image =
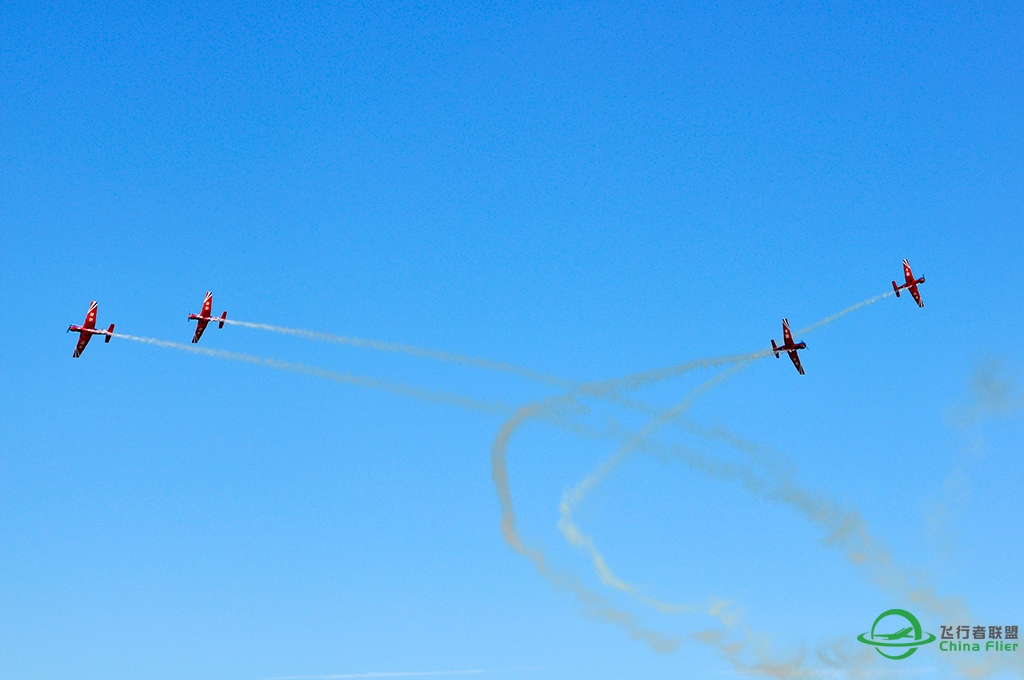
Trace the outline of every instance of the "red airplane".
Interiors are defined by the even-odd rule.
[[[97,305],[96,301],[92,301],[85,321],[83,326],[70,325],[66,332],[74,331],[79,332],[80,336],[75,350],[72,357],[78,358],[82,353],[93,335],[102,335],[106,336],[104,342],[108,344],[113,334],[115,325],[111,323],[107,331],[95,329],[97,310]]]
[[[780,357],[779,351],[787,351],[793,363],[800,374],[804,375],[805,373],[798,356],[797,350],[806,348],[806,342],[794,343],[787,319],[783,319],[784,343],[783,347],[777,346],[774,340],[772,340],[772,345],[776,358]]]
[[[218,320],[218,317],[211,317],[212,303],[212,292],[207,292],[204,302],[201,315],[188,314],[188,319],[198,321],[192,343],[197,343],[203,334],[209,322]],[[223,328],[227,313],[225,310],[219,318],[219,328]]]
[[[908,288],[920,308],[924,306],[918,290],[917,285],[925,282],[925,277],[915,280],[910,267],[908,260],[904,258],[903,265],[906,282],[904,285],[897,286],[895,281],[891,282],[897,297],[900,297],[900,289]]]

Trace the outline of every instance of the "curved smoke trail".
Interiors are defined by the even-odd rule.
[[[631,595],[638,600],[661,611],[673,611],[675,607],[646,597],[640,594],[637,588],[615,577],[607,563],[597,548],[592,538],[581,531],[573,519],[573,510],[600,481],[636,451],[643,449],[647,440],[670,422],[683,423],[681,417],[697,398],[747,367],[752,360],[769,355],[771,350],[753,354],[749,360],[739,362],[696,387],[677,405],[669,410],[653,413],[650,422],[640,431],[624,442],[617,452],[593,471],[573,489],[564,494],[560,507],[559,528],[570,544],[587,553],[598,576],[604,584]],[[890,291],[860,302],[821,320],[797,332],[796,337],[806,335],[851,313],[895,294]],[[651,371],[614,382],[632,387],[672,377],[677,374],[673,368]],[[752,447],[721,428],[722,441],[749,455]]]
[[[657,651],[673,651],[682,641],[642,627],[631,614],[612,609],[604,598],[587,589],[576,576],[552,570],[540,550],[527,546],[518,535],[505,463],[508,441],[517,428],[531,419],[546,419],[581,436],[608,438],[617,433],[591,431],[566,417],[579,411],[578,399],[588,397],[603,399],[649,415],[652,421],[638,433],[628,437],[618,451],[563,497],[560,529],[573,545],[589,552],[602,581],[661,611],[676,613],[699,611],[691,605],[673,605],[646,598],[635,588],[615,577],[592,542],[574,524],[571,512],[599,482],[635,451],[666,451],[698,472],[714,477],[738,479],[753,494],[795,507],[808,521],[822,526],[827,532],[826,543],[840,547],[851,562],[868,566],[877,585],[894,594],[908,598],[934,612],[947,615],[966,613],[960,602],[937,599],[929,589],[922,588],[894,564],[885,546],[872,539],[858,513],[798,488],[780,466],[778,453],[740,438],[720,426],[705,428],[684,415],[695,398],[771,351],[696,361],[598,383],[577,383],[505,363],[392,343],[231,320],[227,323],[317,340],[369,348],[514,374],[536,382],[564,388],[568,393],[518,409],[505,424],[492,447],[492,470],[502,510],[502,534],[513,549],[532,562],[540,573],[557,587],[571,590],[587,608],[585,615],[621,626],[632,638],[644,640]],[[123,338],[196,353],[266,366],[386,391],[436,403],[442,403],[490,413],[512,413],[506,405],[481,402],[441,392],[430,392],[364,377],[335,373],[304,365],[117,334]],[[811,677],[820,675],[803,664],[802,654],[781,661],[766,653],[756,634],[744,629],[740,640],[721,631],[701,631],[691,637],[712,647],[739,671],[781,677]],[[681,404],[667,410],[625,396],[630,391],[684,374],[698,367],[710,367],[731,364],[731,368],[699,386]],[[669,422],[707,440],[718,440],[744,453],[771,473],[764,477],[750,467],[717,462],[679,446],[664,447],[650,439]],[[838,644],[818,650],[818,659],[828,667],[849,669],[861,656],[844,652]],[[796,332],[799,337],[893,294],[888,292],[852,306]],[[735,619],[724,611],[725,602],[713,601],[702,609],[731,628]],[[993,668],[977,666],[960,670],[985,675]],[[755,662],[740,657],[743,653],[753,654]]]
[[[603,396],[622,388],[648,384],[662,376],[677,376],[694,369],[749,361],[766,355],[765,350],[748,354],[697,360],[671,367],[599,383],[583,384],[566,394],[552,397],[520,408],[500,429],[491,450],[492,475],[501,508],[501,530],[506,543],[516,552],[531,562],[540,574],[558,588],[566,588],[565,576],[554,572],[549,568],[543,551],[525,543],[517,529],[506,462],[508,443],[514,433],[529,420],[541,418],[555,410],[572,404],[582,396]],[[654,631],[644,631],[645,635],[638,635],[634,618],[627,613],[605,606],[607,615],[603,619],[623,627],[633,637],[644,639],[657,652],[673,651],[678,643],[667,645],[662,643],[667,637]],[[588,589],[575,577],[571,577],[572,587],[567,588],[578,596],[583,603],[588,605],[599,596]],[[720,601],[712,601],[703,611],[725,622],[729,620]],[[700,611],[696,606],[660,603],[667,611],[688,612]]]
[[[525,406],[504,424],[492,447],[492,471],[502,511],[501,527],[506,541],[517,552],[530,558],[544,575],[544,556],[539,550],[527,547],[517,531],[505,461],[511,435],[528,420],[540,417],[554,405],[564,404],[583,395],[600,397],[664,380],[702,365],[738,364],[695,389],[680,405],[654,416],[646,428],[626,441],[620,449],[563,499],[560,527],[570,543],[588,552],[602,581],[662,611],[696,611],[690,605],[668,605],[642,596],[636,588],[616,578],[592,542],[573,523],[571,511],[596,484],[635,450],[657,448],[648,438],[670,421],[678,420],[696,397],[742,369],[746,363],[769,353],[764,351],[750,354],[743,364],[736,358],[694,362],[582,387],[568,394]],[[907,598],[937,614],[952,615],[967,612],[958,600],[938,598],[929,587],[919,585],[895,564],[886,547],[868,534],[865,524],[856,510],[846,510],[831,500],[816,496],[797,487],[777,464],[767,466],[775,473],[764,479],[749,467],[717,463],[680,447],[671,447],[672,452],[693,468],[709,476],[738,478],[750,492],[797,509],[808,521],[827,529],[825,543],[839,547],[851,562],[868,567],[874,582],[886,591]],[[712,647],[740,672],[765,674],[775,677],[816,677],[820,673],[804,665],[802,652],[792,659],[779,661],[757,642],[756,635],[745,629],[741,639],[728,638],[723,630],[694,633],[693,638]],[[860,653],[846,654],[837,642],[834,648],[819,648],[819,660],[828,667],[852,670],[869,658]],[[703,435],[720,440],[749,455],[757,454],[759,448],[719,428],[701,431]],[[802,336],[859,309],[892,295],[886,293],[858,303],[797,332]],[[963,673],[984,675],[992,670],[987,666],[966,666],[957,661]],[[732,623],[716,605],[706,612],[731,627]],[[752,663],[740,657],[747,652],[758,659]]]

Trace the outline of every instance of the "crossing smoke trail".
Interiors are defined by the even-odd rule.
[[[227,324],[262,330],[319,341],[372,349],[385,352],[404,354],[444,362],[457,363],[482,369],[514,374],[539,383],[570,389],[574,384],[552,375],[536,372],[504,362],[498,362],[483,358],[472,357],[396,343],[390,343],[367,339],[337,335],[315,331],[228,319],[224,319]]]
[[[482,369],[513,374],[538,383],[555,386],[568,390],[579,390],[580,383],[507,363],[396,343],[388,343],[374,340],[230,319],[224,319],[227,324],[272,332],[319,341],[353,346],[446,362],[457,363]],[[612,381],[590,395],[616,403],[627,409],[641,412],[653,416],[663,412],[662,408],[625,396],[617,387],[633,389],[635,384],[664,379],[692,369],[690,363],[624,378],[622,384]],[[564,412],[580,410],[564,404],[562,408],[554,407],[537,416],[582,438],[605,439],[612,437],[612,433],[596,431],[566,417]],[[710,429],[701,426],[680,413],[674,420],[676,425],[687,432],[709,440],[720,440],[748,450],[754,445],[742,441],[721,427]]]
[[[319,341],[353,346],[441,361],[461,364],[482,369],[513,374],[541,384],[556,386],[568,390],[577,390],[581,387],[580,383],[507,363],[396,343],[390,343],[374,340],[230,319],[224,319],[227,324],[272,332]],[[649,372],[622,379],[621,384],[615,381],[605,384],[605,388],[590,392],[591,396],[600,397],[629,409],[639,411],[653,416],[662,412],[661,408],[627,397],[614,388],[633,389],[635,384],[664,379],[692,369],[692,364],[683,365]],[[679,414],[675,421],[678,426],[691,433],[706,439],[730,442],[739,447],[748,449],[753,445],[741,441],[723,428],[705,428]],[[587,438],[610,438],[610,433],[594,431],[563,417],[565,409],[557,409],[553,407],[537,417],[545,419],[579,436]]]
[[[674,651],[683,641],[643,627],[632,614],[614,609],[604,598],[588,589],[575,575],[550,569],[541,551],[527,546],[518,535],[505,464],[508,442],[515,429],[530,419],[546,419],[581,436],[599,437],[612,435],[588,430],[566,419],[580,397],[602,398],[651,416],[651,423],[624,443],[618,452],[575,489],[559,527],[572,543],[571,509],[632,452],[642,450],[669,455],[712,478],[737,479],[753,494],[795,507],[809,521],[827,529],[826,544],[839,546],[853,563],[867,565],[877,585],[899,597],[906,597],[936,613],[963,614],[967,611],[958,602],[936,598],[928,588],[922,588],[897,567],[885,547],[870,539],[860,515],[800,489],[778,470],[764,477],[752,468],[713,461],[682,447],[661,445],[649,439],[665,424],[672,423],[705,439],[721,441],[741,451],[766,468],[779,468],[777,457],[763,447],[742,440],[720,426],[705,428],[686,418],[685,411],[697,396],[772,351],[700,360],[603,382],[580,384],[503,363],[409,346],[231,320],[234,324],[317,340],[363,347],[516,374],[534,381],[565,388],[570,392],[518,410],[503,427],[492,447],[492,470],[502,510],[502,532],[512,549],[532,562],[540,573],[556,587],[571,590],[585,606],[584,615],[622,627],[631,638],[643,640],[658,652]],[[116,334],[123,338],[231,360],[236,360],[386,391],[437,403],[443,403],[491,413],[512,413],[508,407],[393,384],[369,378],[334,373],[317,368],[253,356]],[[690,636],[714,649],[740,672],[781,677],[821,677],[817,671],[803,664],[802,653],[781,661],[770,654],[757,635],[745,629],[739,638],[721,631],[701,631]],[[627,392],[701,368],[730,365],[730,369],[694,390],[684,403],[667,411],[626,396]],[[713,600],[703,607],[662,603],[646,597],[614,576],[590,541],[593,560],[606,568],[602,581],[664,612],[677,613],[703,611],[732,629],[735,620],[724,601]],[[796,332],[798,338],[857,310],[894,294],[889,292],[859,303]],[[819,649],[819,662],[853,673],[857,655],[841,654],[838,648],[825,654]],[[963,672],[981,677],[995,670],[988,665],[968,667],[957,661]]]
[[[531,561],[542,575],[549,577],[543,553],[538,549],[527,546],[516,529],[516,518],[509,485],[506,461],[508,442],[516,430],[529,420],[542,418],[554,409],[564,408],[582,396],[605,397],[616,394],[619,389],[635,389],[641,386],[680,375],[698,368],[710,368],[723,365],[747,363],[771,354],[771,350],[762,350],[745,354],[701,359],[666,368],[649,371],[603,382],[581,385],[567,394],[555,396],[523,407],[503,425],[492,447],[492,474],[501,507],[501,528],[504,539],[517,553]],[[668,610],[695,611],[691,605],[664,605]],[[715,602],[708,610],[712,616],[722,617],[721,607]],[[676,408],[662,416],[666,421],[675,418],[683,409]]]
[[[492,403],[476,400],[445,392],[424,390],[405,385],[363,376],[339,373],[307,365],[251,355],[220,350],[143,337],[114,333],[113,337],[159,347],[173,349],[210,357],[246,363],[316,377],[335,382],[379,390],[402,396],[410,397],[424,402],[442,404],[492,414],[507,415],[513,411],[512,407],[499,403]]]
[[[944,619],[971,620],[971,615],[962,599],[938,597],[928,579],[920,573],[909,573],[898,565],[885,544],[871,536],[863,519],[856,509],[846,509],[834,501],[801,489],[784,467],[755,454],[757,447],[729,435],[720,438],[765,467],[767,474],[759,475],[753,468],[714,461],[681,446],[669,446],[667,452],[696,471],[712,478],[738,480],[751,494],[795,509],[805,520],[822,528],[825,533],[823,544],[839,549],[851,564],[865,569],[872,583],[897,599],[911,602]],[[643,596],[637,589],[614,576],[591,539],[578,530],[572,521],[571,509],[628,455],[627,448],[665,452],[666,448],[648,440],[658,429],[687,408],[697,396],[748,366],[748,362],[735,365],[694,389],[680,405],[653,418],[649,425],[594,471],[563,502],[559,527],[572,545],[589,553],[595,569],[602,581],[663,612],[671,612],[671,606]],[[802,651],[786,659],[778,659],[755,633],[745,629],[739,639],[731,638],[722,631],[704,631],[694,634],[692,638],[712,647],[739,672],[785,678],[823,677],[819,670],[805,664]],[[1024,677],[1024,662],[1003,658],[967,659],[956,657],[951,660],[964,677],[982,678],[1001,671]],[[830,649],[818,648],[818,661],[831,669],[840,669],[857,676],[873,655],[842,652],[837,643]],[[857,304],[797,332],[803,335],[892,294],[888,293]]]
[[[910,574],[897,565],[887,547],[868,533],[866,524],[856,509],[848,509],[829,499],[803,490],[788,475],[759,473],[751,466],[714,460],[679,445],[664,446],[648,439],[638,438],[634,443],[640,450],[677,459],[693,471],[713,479],[738,481],[751,495],[793,508],[811,524],[820,527],[824,533],[823,544],[838,549],[850,563],[865,569],[874,584],[900,601],[909,601],[946,620],[972,620],[971,614],[958,598],[938,598],[927,581],[917,574]],[[719,616],[727,630],[699,631],[692,636],[695,640],[712,647],[739,672],[781,678],[823,677],[819,670],[807,664],[803,650],[780,659],[765,641],[748,629],[742,627],[737,638],[732,621]],[[966,659],[960,656],[951,659],[964,676],[980,678],[1002,671],[1020,674],[1023,669],[1014,667],[1015,659]],[[875,658],[870,654],[846,654],[837,649],[825,655],[819,648],[818,660],[822,665],[852,673]],[[674,612],[670,607],[644,596],[634,587],[620,581],[618,586],[602,576],[603,582],[662,612],[679,613],[692,610],[681,607]],[[574,545],[591,551],[592,559],[603,560],[592,543],[573,541],[564,514],[559,526]],[[609,469],[600,469],[589,481],[601,474],[606,474]]]
[[[821,528],[825,535],[822,541],[824,545],[838,548],[851,563],[866,569],[875,585],[899,600],[912,602],[943,618],[959,620],[972,620],[970,613],[959,599],[937,598],[928,585],[912,577],[897,565],[885,545],[871,537],[863,520],[856,510],[844,508],[830,499],[812,494],[802,489],[787,477],[760,473],[748,465],[716,460],[679,445],[663,445],[651,440],[639,440],[634,443],[639,450],[679,461],[693,471],[712,479],[737,482],[751,495],[793,508],[808,522]],[[768,640],[745,627],[736,628],[734,617],[718,615],[726,630],[705,630],[693,634],[693,639],[712,648],[743,674],[785,678],[831,677],[808,663],[803,650],[781,657],[772,650]],[[819,647],[817,662],[834,669],[840,668],[855,678],[857,669],[874,660],[874,655],[855,648],[852,654],[837,648],[826,654]],[[602,582],[663,613],[685,613],[693,609],[662,603],[642,595],[637,588],[620,581],[618,586],[602,576]],[[1012,668],[1001,660],[993,666],[990,659],[980,664],[976,660],[957,657],[952,660],[966,677],[984,677],[1001,667]],[[593,545],[570,539],[570,542],[603,560]],[[558,527],[566,534],[571,532],[563,501],[563,516]]]
[[[507,363],[402,344],[338,335],[316,331],[229,319],[224,319],[227,324],[272,332],[319,341],[397,353],[444,362],[457,363],[486,370],[513,374],[538,383],[559,387],[566,390],[579,390],[581,383]],[[628,409],[654,416],[663,412],[662,408],[628,397],[617,388],[634,389],[636,384],[664,379],[692,369],[690,364],[683,365],[636,375],[623,379],[621,384],[614,381],[605,385],[603,389],[592,392],[590,396],[599,397]],[[612,437],[612,433],[596,431],[565,417],[565,412],[579,410],[565,404],[573,400],[569,400],[560,407],[554,407],[537,416],[581,437],[595,439],[606,439]],[[703,427],[679,413],[674,421],[677,426],[690,433],[709,440],[720,440],[748,450],[754,445],[742,441],[721,427],[710,429]]]
[[[623,629],[631,638],[643,640],[654,650],[663,653],[674,651],[681,644],[681,640],[640,626],[631,614],[611,607],[605,599],[589,589],[574,575],[552,570],[549,566],[543,551],[525,544],[515,527],[516,522],[505,461],[508,440],[521,423],[532,418],[541,417],[539,412],[547,403],[522,407],[512,418],[503,425],[492,448],[492,474],[497,490],[502,511],[501,528],[505,540],[515,552],[532,563],[539,574],[551,583],[555,588],[568,590],[574,594],[585,607],[584,614],[588,617],[612,623]],[[554,401],[559,398],[552,398],[546,401]]]
[[[501,428],[491,449],[492,474],[501,507],[501,529],[504,539],[515,552],[530,561],[541,575],[558,588],[565,588],[575,593],[584,604],[595,608],[599,604],[604,616],[598,617],[620,626],[632,637],[642,639],[658,652],[674,651],[679,642],[660,633],[639,628],[631,614],[610,608],[605,600],[585,587],[577,577],[552,572],[542,550],[527,545],[517,531],[506,462],[508,442],[515,431],[529,420],[541,418],[553,409],[562,408],[584,395],[604,396],[624,386],[632,387],[648,384],[658,378],[673,377],[691,370],[753,360],[767,355],[771,350],[739,355],[696,360],[668,368],[601,383],[583,384],[567,394],[555,396],[520,408]],[[725,621],[729,620],[722,602],[712,601],[704,609],[705,613]],[[664,605],[671,611],[699,611],[694,605]]]
[[[740,479],[751,492],[795,508],[808,520],[827,529],[826,544],[838,546],[852,563],[867,566],[877,586],[898,597],[905,598],[939,615],[966,614],[966,608],[957,600],[937,598],[931,587],[910,576],[895,563],[886,547],[871,537],[857,510],[846,510],[829,499],[818,497],[797,487],[771,458],[759,457],[776,476],[775,482],[761,478],[749,467],[716,463],[677,446],[670,450],[695,469],[714,477],[734,477]],[[592,385],[583,385],[568,394],[524,406],[502,426],[492,446],[492,472],[501,508],[501,528],[505,540],[516,552],[530,560],[542,575],[552,581],[542,551],[526,545],[517,530],[506,465],[508,443],[515,431],[529,420],[539,418],[549,409],[585,395],[601,397],[671,378],[698,367],[734,363],[738,365],[694,390],[702,393],[771,351],[762,351],[739,357],[702,360]],[[691,637],[712,647],[739,672],[789,678],[822,676],[817,670],[804,666],[802,651],[792,659],[779,661],[750,631],[744,630],[741,639],[729,638],[724,631],[701,631]],[[846,654],[837,642],[834,649],[822,647],[818,650],[819,661],[828,667],[859,675],[867,656],[858,653]],[[592,556],[603,582],[637,596],[637,589],[617,579],[591,544],[567,522],[561,526],[571,542],[593,551]],[[691,394],[682,404],[658,415],[626,447],[657,448],[648,438],[666,423],[679,417],[698,394]],[[587,491],[625,457],[623,448],[585,481],[570,500],[579,503]],[[702,435],[722,441],[753,457],[759,448],[719,428],[702,431]],[[865,300],[797,332],[798,336],[811,332],[857,310],[891,296],[891,292]],[[974,665],[958,660],[954,661],[963,674],[981,678],[994,670],[990,664]],[[669,605],[640,597],[646,603],[665,611],[694,611],[690,605]],[[723,616],[721,602],[716,602],[705,612],[732,627],[731,617]],[[741,657],[746,652],[756,659],[753,663]]]
[[[582,532],[574,521],[572,512],[588,492],[630,456],[645,445],[650,436],[663,426],[690,407],[697,398],[744,368],[750,361],[736,364],[693,389],[681,403],[656,417],[642,430],[628,439],[614,455],[589,474],[578,486],[564,495],[560,507],[561,518],[558,524],[559,529],[570,544],[588,554],[599,577],[604,584],[628,594],[639,601],[665,613],[688,613],[694,611],[692,606],[670,604],[642,595],[636,587],[621,580],[613,574],[591,537]]]
[[[646,440],[671,421],[678,421],[684,412],[691,406],[695,399],[744,369],[755,359],[769,355],[771,350],[754,354],[748,360],[739,362],[693,389],[681,403],[669,410],[654,414],[645,428],[625,442],[615,454],[593,471],[570,492],[565,493],[560,507],[561,517],[558,527],[570,544],[588,554],[595,570],[603,583],[631,595],[640,601],[662,611],[674,611],[676,607],[641,595],[637,589],[615,577],[591,538],[582,532],[573,520],[572,511],[597,484],[634,452],[643,448]],[[810,333],[841,318],[850,313],[893,295],[892,291],[865,300],[817,322],[798,332],[797,337]],[[676,374],[678,367],[648,372],[617,381],[630,387],[666,379]],[[736,444],[738,437],[722,437],[724,442]],[[744,453],[750,453],[749,447],[742,447]]]

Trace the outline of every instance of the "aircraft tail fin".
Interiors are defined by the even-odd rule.
[[[223,328],[224,326],[225,321],[227,312],[225,310],[222,314],[221,319],[219,324],[219,328]]]
[[[114,330],[115,324],[110,324],[109,328],[108,329],[108,334],[106,334],[104,342],[109,343],[112,336],[112,334]]]
[[[900,297],[900,290],[895,281],[892,281],[892,285],[894,289],[895,293],[897,297]]]
[[[771,341],[774,353],[775,353],[775,357],[778,358],[780,357],[777,346],[773,338]]]

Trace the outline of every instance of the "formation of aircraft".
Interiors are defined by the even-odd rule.
[[[70,325],[66,332],[74,331],[79,333],[79,339],[73,357],[78,358],[84,350],[93,335],[102,335],[106,336],[104,342],[108,344],[113,334],[115,325],[112,323],[106,331],[95,328],[97,312],[97,301],[92,301],[85,321],[82,326]]]
[[[892,283],[896,296],[900,298],[900,289],[909,289],[918,306],[923,308],[923,304],[916,284],[925,283],[925,277],[915,280],[910,267],[908,260],[904,258],[903,263],[904,272],[906,283],[898,286],[894,280]]]
[[[113,334],[114,324],[110,325],[108,330],[97,330],[95,326],[97,303],[92,301],[84,326],[69,325],[68,331],[75,331],[81,333],[73,357],[79,357],[93,335],[105,335],[105,342],[109,342]],[[225,310],[220,317],[212,317],[212,292],[207,291],[201,313],[188,315],[188,319],[198,321],[192,342],[197,344],[209,323],[219,321],[218,328],[224,328],[227,313]],[[777,359],[782,351],[786,351],[800,375],[805,375],[797,351],[806,348],[806,342],[795,343],[793,339],[787,319],[783,318],[783,345],[779,346],[772,338],[772,349]],[[894,280],[892,283],[896,296],[900,298],[900,290],[908,288],[920,308],[924,307],[917,285],[925,282],[925,278],[914,279],[908,260],[904,258],[903,263],[906,284],[898,285]]]
[[[67,332],[75,331],[80,334],[73,358],[79,358],[93,335],[106,335],[104,342],[109,343],[116,325],[112,323],[106,331],[95,327],[98,306],[96,301],[92,301],[85,321],[82,326],[72,325],[68,327]],[[189,314],[187,319],[199,321],[193,337],[192,342],[197,344],[210,321],[219,321],[219,328],[223,328],[227,314],[225,310],[220,317],[211,317],[212,303],[212,293],[207,291],[201,314]]]
[[[776,358],[780,356],[779,351],[787,351],[796,368],[801,375],[805,374],[799,359],[797,350],[806,348],[806,342],[794,343],[787,319],[783,319],[784,344],[778,347],[773,339],[771,342]],[[906,283],[898,286],[895,281],[891,282],[896,295],[900,297],[900,289],[909,289],[919,307],[924,307],[917,285],[925,282],[925,278],[915,279],[911,270],[908,259],[904,259],[903,264]]]
[[[793,363],[798,371],[801,375],[805,374],[799,359],[797,350],[806,348],[806,342],[794,343],[787,319],[783,318],[783,324],[784,344],[781,346],[777,346],[773,338],[771,341],[773,350],[777,359],[780,357],[779,351],[787,351]]]
[[[201,313],[200,315],[188,314],[188,320],[198,320],[197,326],[191,343],[198,343],[198,342],[210,321],[219,321],[219,328],[223,328],[227,313],[225,310],[220,317],[211,317],[212,307],[212,292],[207,291]]]

